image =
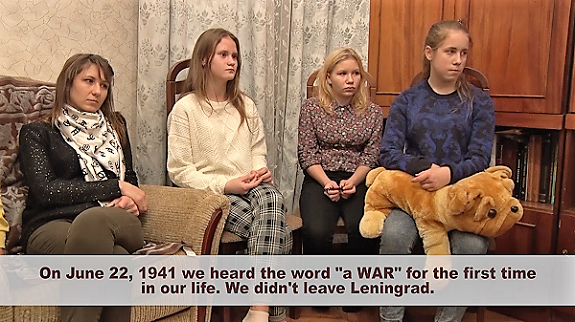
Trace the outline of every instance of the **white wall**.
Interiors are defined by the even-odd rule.
[[[114,95],[117,110],[121,111],[129,123],[130,133],[135,133],[134,129],[136,109],[137,32],[138,20],[138,0],[0,0],[0,74],[27,77],[39,80],[55,82],[63,64],[68,57],[76,53],[87,52],[99,54],[108,59],[115,71],[115,80]]]

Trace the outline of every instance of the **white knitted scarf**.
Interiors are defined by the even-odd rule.
[[[102,167],[103,167],[115,173],[118,179],[123,180],[126,172],[123,151],[116,132],[105,118],[101,109],[94,113],[80,111],[71,106],[66,104],[57,119],[56,125],[65,141],[76,151],[85,181],[89,182],[98,181],[103,181],[108,179]]]

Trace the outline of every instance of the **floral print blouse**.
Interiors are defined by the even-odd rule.
[[[314,97],[305,100],[301,109],[299,122],[298,159],[301,166],[304,170],[313,165],[320,164],[324,171],[337,171],[354,172],[361,165],[373,168],[378,166],[379,150],[382,137],[383,123],[383,116],[381,108],[372,102],[369,107],[360,114],[355,113],[351,105],[340,106],[334,101],[331,106],[333,113],[328,115],[320,105],[319,99]]]

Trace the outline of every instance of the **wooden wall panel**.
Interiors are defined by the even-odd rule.
[[[547,74],[549,67],[549,55],[551,48],[551,38],[553,15],[553,1],[541,1],[525,0],[521,1],[491,0],[477,0],[471,2],[470,13],[469,29],[474,38],[473,47],[470,54],[470,64],[484,73],[489,78],[492,96],[519,96],[543,98],[546,92]]]
[[[575,217],[571,215],[561,215],[559,225],[557,247],[557,254],[571,255],[575,255]]]
[[[469,2],[472,0],[445,0],[444,3],[443,15],[442,19],[447,20],[460,20],[466,25],[468,25],[469,15]]]
[[[503,235],[495,239],[495,250],[491,253],[500,255],[517,254],[549,254],[553,253],[553,235],[554,231],[553,226],[555,222],[553,214],[542,213],[524,206],[524,214],[521,220],[521,224],[517,224]]]
[[[561,98],[563,92],[567,45],[569,24],[570,0],[551,0],[547,1],[529,0],[518,1],[504,0],[472,0],[470,4],[469,14],[470,18],[469,23],[470,32],[474,37],[474,43],[470,56],[469,64],[483,72],[489,80],[492,95],[497,111],[558,114],[562,113]]]
[[[570,210],[572,214],[575,214],[575,131],[571,130],[566,131],[565,148],[564,156],[563,179],[562,187],[560,196],[561,198],[561,215]]]
[[[422,58],[423,44],[427,31],[432,24],[442,18],[443,6],[443,0],[393,0],[377,1],[373,0],[371,10],[379,10],[378,14],[372,11],[371,15],[379,15],[379,22],[376,27],[378,31],[371,29],[369,54],[370,58],[369,69],[370,73],[376,77],[377,87],[376,103],[384,107],[389,106],[397,95],[409,86],[411,80],[422,68]],[[371,56],[377,54],[377,58]],[[373,2],[378,2],[374,6]]]
[[[575,50],[573,50],[573,58],[572,75],[571,85],[570,94],[569,112],[571,113],[575,113]],[[575,40],[574,38],[572,46],[574,46],[575,47]],[[575,16],[574,14],[574,18],[575,20]]]

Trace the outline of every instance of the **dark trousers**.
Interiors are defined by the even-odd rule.
[[[378,243],[377,239],[365,239],[359,232],[359,224],[364,212],[364,201],[367,188],[364,181],[356,187],[356,193],[347,199],[340,198],[338,202],[331,201],[324,193],[324,187],[306,173],[302,187],[300,199],[300,210],[303,222],[303,248],[304,254],[314,255],[331,254],[333,237],[339,216],[343,218],[348,239],[346,253],[351,255],[370,254],[376,254]],[[337,172],[326,172],[327,176],[338,184],[341,180],[348,179],[354,173],[339,171]]]
[[[117,255],[122,254],[128,254],[140,248],[144,245],[143,233],[140,221],[137,217],[124,210],[118,208],[96,207],[85,210],[76,217],[74,221],[64,220],[54,220],[43,225],[34,231],[29,239],[27,247],[27,254],[37,255],[78,254],[90,255],[95,254]],[[76,321],[81,322],[123,321],[130,322],[131,307],[80,307],[62,306],[61,311],[61,321],[68,322]]]

